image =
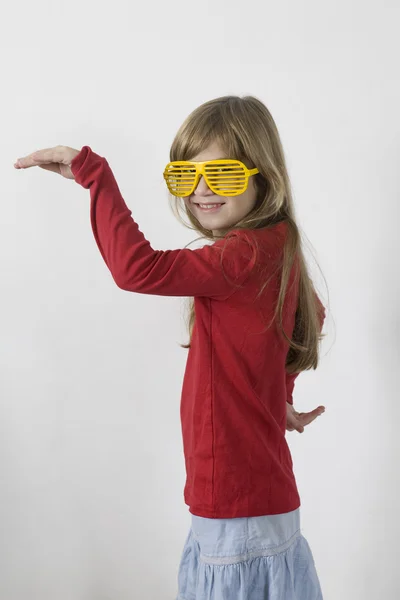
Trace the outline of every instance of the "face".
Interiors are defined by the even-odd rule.
[[[232,197],[216,195],[208,186],[203,176],[201,176],[197,187],[191,196],[184,198],[186,206],[195,216],[204,228],[212,230],[214,235],[223,235],[223,230],[231,227],[248,214],[256,204],[257,193],[254,182],[254,176],[250,176],[248,180],[248,186],[244,193]],[[189,159],[194,162],[212,160],[227,158],[232,158],[225,153],[217,142],[213,142],[204,150],[197,155]],[[218,208],[214,209],[202,209],[199,204],[218,204]]]

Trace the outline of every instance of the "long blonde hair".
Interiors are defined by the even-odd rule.
[[[317,368],[319,357],[319,343],[323,336],[321,332],[321,320],[324,310],[309,275],[303,252],[300,232],[296,223],[290,183],[283,150],[276,124],[266,106],[258,99],[252,96],[224,96],[204,103],[190,114],[177,132],[170,149],[170,161],[189,160],[213,142],[218,141],[229,157],[244,161],[249,167],[258,167],[259,173],[254,176],[257,193],[257,198],[254,208],[242,219],[223,233],[223,238],[229,230],[241,228],[246,229],[269,228],[283,221],[287,223],[287,234],[283,253],[281,283],[274,319],[278,318],[279,327],[289,345],[286,366],[287,373],[294,373]],[[285,334],[282,321],[283,304],[291,272],[295,259],[298,267],[299,296],[292,339]],[[211,230],[205,229],[181,199],[170,195],[171,207],[176,217],[187,227],[200,233],[201,237],[211,240],[218,239]],[[194,298],[190,298],[188,326],[190,339],[188,344],[180,344],[184,348],[190,348],[195,317]],[[189,219],[189,224],[182,219],[180,211]],[[271,279],[270,277],[261,288],[260,294]]]

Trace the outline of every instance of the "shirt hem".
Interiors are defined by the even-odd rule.
[[[195,506],[190,506],[189,502],[185,502],[189,507],[189,511],[192,515],[205,518],[217,519],[236,518],[244,518],[264,516],[268,515],[285,514],[298,509],[301,505],[300,499],[290,505],[286,505],[280,509],[276,509],[272,510],[268,507],[256,509],[250,511],[246,508],[238,508],[232,511],[232,508],[228,509],[211,510],[206,508],[202,508]]]

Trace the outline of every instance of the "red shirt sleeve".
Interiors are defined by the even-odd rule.
[[[139,228],[123,198],[107,160],[93,152],[89,146],[84,146],[71,163],[71,169],[77,183],[90,190],[91,202],[91,224],[98,247],[118,287],[127,291],[166,296],[203,296],[221,299],[226,299],[248,278],[256,262],[256,254],[248,232],[244,230],[233,230],[229,235],[229,239],[223,239],[199,249],[154,250]]]
[[[287,398],[287,402],[292,405],[293,405],[293,392],[294,388],[295,380],[298,376],[301,373],[291,374],[286,373],[286,382]]]
[[[286,379],[287,401],[289,404],[293,405],[293,393],[296,379],[300,373],[290,374],[286,373]],[[316,293],[316,298],[318,307],[320,323],[320,330],[322,331],[326,315],[326,311],[325,308],[317,294]]]

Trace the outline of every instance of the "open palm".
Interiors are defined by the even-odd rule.
[[[55,147],[39,150],[19,159],[14,164],[15,169],[23,169],[38,166],[46,170],[52,171],[68,179],[75,179],[70,167],[72,161],[81,151],[65,146],[60,145]]]
[[[288,431],[292,431],[296,430],[300,433],[304,433],[304,427],[309,424],[325,412],[325,406],[320,406],[310,412],[306,413],[298,413],[291,404],[287,402],[286,404],[287,408],[287,417],[286,428]]]

